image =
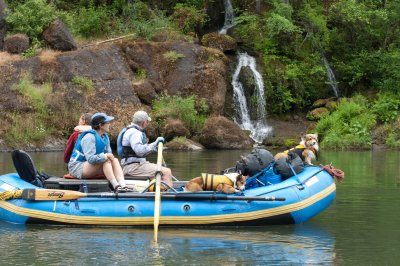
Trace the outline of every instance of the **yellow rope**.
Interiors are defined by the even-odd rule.
[[[10,191],[0,192],[0,201],[12,199],[21,198],[22,196],[22,190],[12,190],[14,191]]]

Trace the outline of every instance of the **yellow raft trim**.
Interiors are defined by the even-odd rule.
[[[333,182],[331,185],[322,191],[302,201],[278,207],[250,212],[201,216],[160,216],[160,224],[169,225],[169,224],[180,225],[200,225],[220,223],[238,222],[243,221],[253,220],[270,217],[298,211],[307,207],[323,199],[328,196],[336,190],[336,186]],[[6,210],[19,215],[40,219],[64,223],[75,224],[108,225],[153,225],[153,216],[143,217],[114,217],[100,216],[96,217],[90,216],[84,216],[61,214],[51,212],[35,210],[30,209],[17,206],[6,201],[0,201],[0,207]]]

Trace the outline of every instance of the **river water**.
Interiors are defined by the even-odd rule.
[[[185,229],[160,227],[157,244],[152,244],[153,228],[111,227],[52,226],[31,225],[25,226],[0,223],[0,243],[1,265],[299,265],[398,265],[400,260],[400,164],[400,151],[381,151],[347,152],[322,152],[318,162],[322,164],[331,163],[346,172],[345,182],[337,185],[337,199],[326,211],[302,225],[248,227],[221,227]],[[183,180],[196,176],[201,172],[214,173],[234,165],[241,154],[245,154],[249,151],[224,151],[178,152],[166,151],[164,154],[167,165],[172,168],[174,175]],[[38,169],[59,176],[65,172],[65,167],[62,163],[62,152],[48,152],[31,154]],[[2,173],[14,171],[9,153],[0,153],[0,169]],[[155,162],[155,156],[149,159]]]

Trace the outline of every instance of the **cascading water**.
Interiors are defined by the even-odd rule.
[[[235,118],[235,122],[239,125],[242,130],[248,130],[251,132],[250,137],[259,144],[269,135],[272,130],[273,129],[266,124],[266,115],[264,91],[264,85],[262,75],[257,71],[255,58],[245,53],[238,53],[238,63],[231,82],[233,87],[235,105],[238,107],[237,114],[237,118]],[[240,73],[243,67],[248,67],[252,71],[255,82],[255,94],[257,101],[257,118],[253,121],[251,120],[243,85],[239,80]],[[219,32],[221,34],[226,34],[228,29],[234,26],[234,14],[232,5],[230,0],[224,0],[225,12],[225,20],[224,25]]]
[[[255,58],[245,53],[238,53],[238,64],[232,78],[232,84],[233,88],[235,105],[239,108],[237,115],[238,116],[235,120],[242,130],[248,130],[251,132],[250,136],[255,142],[261,143],[271,132],[272,128],[267,125],[265,116],[266,112],[265,106],[264,85],[261,74],[257,71]],[[253,121],[251,120],[246,98],[244,92],[243,84],[239,80],[240,73],[243,67],[248,67],[252,71],[255,82],[255,94],[257,101],[257,120]]]
[[[325,67],[327,71],[327,77],[329,82],[328,83],[332,89],[334,93],[336,98],[340,97],[339,96],[339,92],[336,79],[333,71],[329,64],[329,63],[324,54],[321,54],[323,62],[324,62]]]
[[[234,14],[232,5],[230,0],[224,0],[225,13],[225,17],[224,24],[220,31],[218,32],[221,34],[226,34],[229,28],[233,27]]]

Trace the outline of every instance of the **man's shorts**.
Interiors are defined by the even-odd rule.
[[[137,163],[133,163],[126,165],[122,167],[124,175],[135,176],[149,177],[152,178],[155,176],[157,169],[157,165],[153,163],[147,161],[145,162]]]

